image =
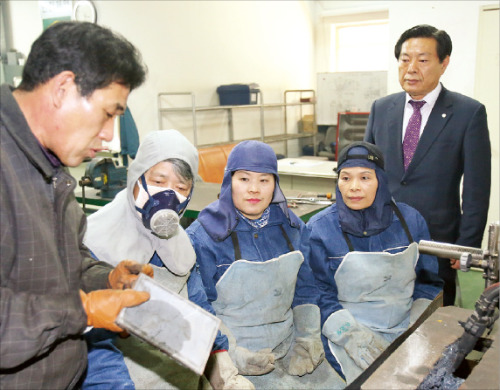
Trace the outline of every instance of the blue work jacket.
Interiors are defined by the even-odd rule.
[[[272,204],[268,224],[261,228],[255,228],[240,218],[234,230],[238,238],[242,258],[249,261],[262,262],[275,258],[290,251],[289,247],[281,229],[280,224],[284,228],[295,250],[300,250],[304,253],[300,236],[308,233],[305,224],[290,211],[290,217],[297,227],[292,226],[278,205]],[[232,263],[236,260],[234,248],[231,235],[219,242],[214,241],[199,222],[195,221],[186,231],[191,240],[196,253],[197,261],[209,302],[214,302],[217,298],[216,284]],[[304,256],[304,261],[299,270],[292,307],[304,304],[317,304],[318,292],[307,256]]]
[[[338,299],[338,292],[335,280],[335,275],[344,257],[350,251],[341,230],[337,205],[333,204],[310,219],[307,225],[308,235],[304,235],[304,241],[309,240],[309,261],[320,292],[319,305],[321,313],[321,322],[322,326],[331,314],[343,308]],[[349,234],[348,236],[353,246],[355,251],[372,252],[383,252],[397,253],[406,249],[410,242],[399,219],[393,211],[392,221],[389,227],[382,232],[371,236],[359,237]],[[437,276],[438,270],[438,263],[435,256],[420,254],[415,269],[416,277],[413,295],[413,299],[425,298],[433,300],[442,289],[443,281]],[[396,203],[407,224],[414,241],[418,243],[421,239],[430,240],[428,229],[424,219],[418,211],[404,203]]]

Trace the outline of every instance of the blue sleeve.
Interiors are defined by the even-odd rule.
[[[334,276],[342,259],[329,259],[325,243],[318,233],[316,234],[314,226],[307,224],[308,233],[307,237],[309,242],[309,261],[319,292],[319,297],[318,304],[321,314],[321,324],[323,325],[330,315],[343,308],[338,299],[338,291]],[[334,240],[333,235],[329,239]]]
[[[201,307],[215,316],[215,311],[211,305],[208,301],[201,278],[198,265],[194,266],[187,282],[188,296],[189,300]],[[228,350],[229,346],[227,337],[218,330],[216,338],[212,350],[212,351],[223,350]]]
[[[208,301],[213,303],[217,298],[217,292],[215,286],[218,280],[217,277],[217,273],[216,260],[212,252],[205,243],[208,236],[198,221],[194,221],[186,231],[190,239],[196,254],[196,260],[202,281]]]
[[[294,298],[292,302],[292,308],[299,305],[308,304],[313,304],[317,305],[319,293],[309,262],[308,231],[304,223],[300,221],[299,237],[295,246],[294,244],[295,249],[299,249],[302,253],[304,257],[304,260],[298,272]]]
[[[432,300],[443,290],[443,281],[438,275],[438,261],[436,257],[431,255],[420,254],[415,269],[416,277],[413,295],[413,299],[424,298]],[[405,218],[412,234],[414,240],[417,244],[421,240],[430,240],[430,235],[425,221],[421,214],[416,210],[412,208],[410,209],[414,212],[414,216]],[[401,208],[400,204],[397,206]]]

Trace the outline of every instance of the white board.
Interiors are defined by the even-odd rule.
[[[337,125],[337,116],[339,112],[369,112],[373,101],[387,94],[387,71],[374,71],[370,72],[348,72],[318,73],[317,88],[317,125]]]

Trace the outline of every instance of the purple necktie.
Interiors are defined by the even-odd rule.
[[[422,118],[420,110],[422,106],[427,102],[423,101],[416,101],[410,100],[409,102],[413,107],[413,112],[409,120],[407,128],[405,134],[403,145],[404,167],[406,171],[412,159],[418,144],[419,140],[420,131],[421,123]]]

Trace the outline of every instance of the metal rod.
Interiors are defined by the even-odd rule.
[[[473,260],[485,260],[485,252],[481,249],[445,243],[423,240],[421,240],[418,245],[419,252],[426,254],[434,255],[442,258],[459,259],[463,253],[469,253],[472,257]]]

